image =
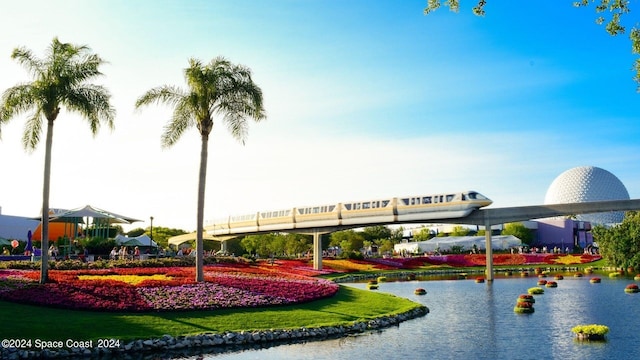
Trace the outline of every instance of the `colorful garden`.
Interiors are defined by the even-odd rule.
[[[251,308],[297,304],[334,296],[339,288],[338,284],[317,276],[356,272],[376,272],[394,270],[412,270],[449,267],[472,267],[485,266],[486,256],[478,254],[469,254],[385,259],[375,258],[361,260],[323,259],[323,270],[314,270],[310,259],[277,260],[273,262],[247,262],[240,260],[216,263],[205,266],[205,282],[195,283],[195,268],[174,266],[158,267],[115,267],[103,269],[86,268],[77,270],[78,264],[69,264],[70,270],[49,270],[50,283],[38,284],[40,272],[34,269],[0,269],[0,300],[51,307],[94,311],[149,312]],[[560,266],[587,263],[599,260],[599,256],[585,255],[528,254],[495,254],[494,265],[501,266],[555,265]],[[56,269],[65,267],[59,264]]]

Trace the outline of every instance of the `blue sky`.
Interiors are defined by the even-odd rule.
[[[634,60],[627,35],[611,37],[596,23],[594,9],[573,9],[571,1],[489,1],[486,17],[475,17],[466,1],[457,15],[443,8],[425,17],[422,12],[427,1],[237,1],[59,1],[30,0],[0,4],[0,91],[30,78],[10,56],[13,49],[23,45],[41,56],[55,35],[62,41],[88,45],[108,62],[99,81],[110,89],[117,112],[115,132],[103,128],[95,139],[77,115],[62,113],[55,126],[50,207],[75,208],[89,204],[145,220],[133,226],[148,227],[148,216],[154,216],[154,225],[194,230],[195,224],[199,139],[195,130],[188,132],[172,149],[160,149],[160,134],[171,113],[168,107],[154,106],[136,112],[133,107],[136,98],[150,88],[164,84],[184,86],[182,72],[191,56],[206,61],[220,55],[251,68],[256,82],[263,90],[268,119],[252,126],[245,146],[232,139],[220,123],[211,137],[205,219],[264,210],[364,199],[474,189],[493,199],[495,207],[541,204],[552,180],[569,168],[586,165],[602,167],[620,178],[634,199],[640,194],[640,156],[638,95],[631,68]],[[40,212],[44,142],[32,153],[26,153],[19,142],[26,117],[18,117],[2,128],[0,205],[5,215],[35,216]],[[633,25],[639,18],[632,12],[626,21]]]

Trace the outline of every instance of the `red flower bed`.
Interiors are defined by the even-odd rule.
[[[55,307],[100,311],[155,311],[188,310],[266,306],[306,302],[321,298],[332,296],[338,291],[338,285],[328,280],[319,279],[240,264],[206,266],[205,283],[194,283],[195,269],[178,267],[164,268],[123,268],[103,270],[53,270],[49,272],[51,282],[44,284],[37,284],[39,273],[35,271],[19,271],[13,270],[0,272],[0,299],[10,301]],[[86,281],[82,278],[86,276],[90,276]],[[163,276],[151,278],[159,274]],[[143,279],[147,275],[151,279]]]

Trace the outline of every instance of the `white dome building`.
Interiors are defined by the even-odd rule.
[[[608,171],[594,166],[583,166],[570,169],[559,175],[552,183],[548,189],[545,198],[544,204],[574,203],[594,201],[617,200],[630,200],[629,194],[623,183],[614,175]],[[623,222],[624,212],[606,212],[608,213],[586,214],[580,214],[576,216],[578,220],[591,222],[593,224],[610,224]]]

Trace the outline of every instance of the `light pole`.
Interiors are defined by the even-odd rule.
[[[153,216],[150,216],[150,247],[149,251],[151,251],[153,242]],[[151,258],[151,253],[149,253],[149,254]]]

